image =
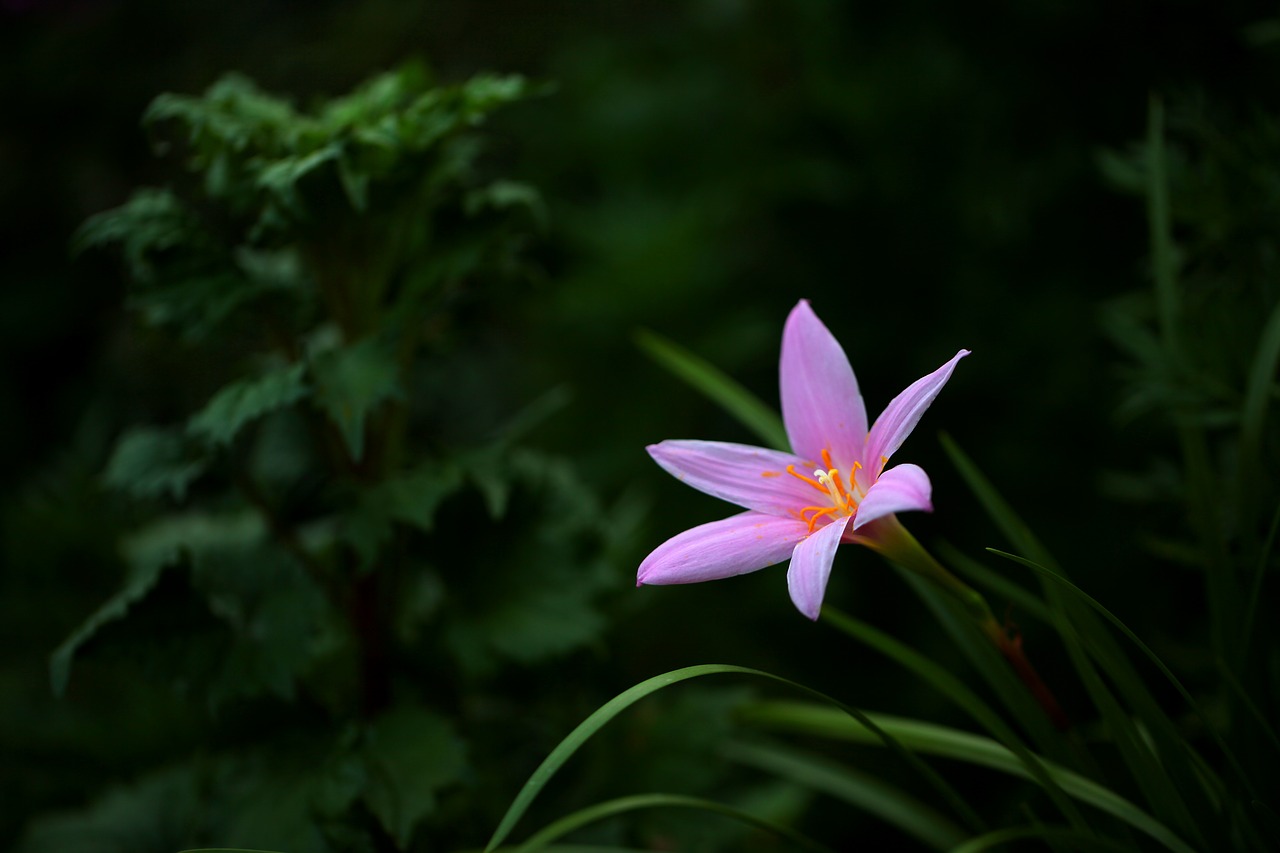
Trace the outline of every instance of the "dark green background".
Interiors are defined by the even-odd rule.
[[[339,91],[408,57],[424,57],[444,82],[489,69],[554,82],[554,92],[505,112],[491,125],[506,172],[543,189],[552,227],[536,254],[546,279],[506,307],[493,336],[498,363],[513,365],[494,404],[513,412],[550,388],[567,387],[572,402],[534,435],[536,443],[570,456],[606,500],[631,495],[648,507],[633,561],[668,536],[727,510],[660,473],[642,446],[668,437],[751,440],[743,429],[646,358],[631,340],[636,328],[651,328],[707,357],[775,404],[777,347],[785,312],[806,297],[847,349],[873,414],[901,389],[963,347],[973,350],[899,458],[923,464],[934,477],[936,516],[907,519],[922,541],[948,540],[973,554],[999,543],[944,458],[935,435],[945,428],[974,456],[1079,581],[1163,650],[1197,663],[1176,626],[1197,633],[1197,586],[1172,583],[1138,546],[1142,524],[1171,524],[1167,511],[1120,505],[1099,489],[1106,471],[1147,468],[1166,436],[1148,424],[1117,421],[1121,359],[1098,322],[1109,301],[1147,288],[1144,204],[1104,182],[1097,157],[1143,137],[1150,92],[1240,118],[1275,104],[1276,56],[1257,27],[1271,7],[1246,3],[774,3],[368,2],[187,3],[11,0],[0,6],[0,454],[3,581],[0,590],[0,845],[35,811],[73,805],[186,747],[197,730],[172,707],[120,708],[102,688],[55,702],[46,686],[46,654],[118,584],[114,545],[121,521],[111,502],[88,486],[149,378],[122,374],[124,280],[107,255],[70,259],[68,239],[84,217],[122,202],[136,185],[171,183],[179,164],[153,156],[137,119],[160,91],[199,92],[229,69],[302,100]],[[620,567],[614,627],[592,653],[568,660],[555,683],[527,684],[513,674],[513,690],[566,691],[587,710],[634,681],[683,664],[719,661],[766,667],[878,709],[940,718],[936,697],[798,616],[787,601],[782,569],[702,587],[629,590],[631,566]],[[943,637],[872,554],[846,548],[838,558],[830,599],[937,654]]]

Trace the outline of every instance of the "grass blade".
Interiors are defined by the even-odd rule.
[[[769,446],[779,450],[790,451],[790,445],[780,416],[739,383],[705,360],[663,337],[647,330],[639,330],[635,336],[636,342],[651,358],[715,402],[759,437]]]
[[[565,762],[596,732],[630,705],[663,688],[697,677],[722,674],[746,675],[773,681],[817,698],[839,710],[875,732],[876,724],[862,712],[811,688],[763,671],[731,665],[708,664],[688,667],[653,677],[623,692],[594,712],[558,744],[530,777],[504,815],[485,849],[490,853],[503,842],[541,790]],[[884,734],[884,745],[899,755],[916,769],[972,827],[981,828],[982,822],[957,792],[923,761],[894,741],[888,734]]]
[[[1029,568],[1066,589],[1106,619],[1141,651],[1175,688],[1202,724],[1253,797],[1248,777],[1237,757],[1192,695],[1161,659],[1121,620],[1102,604],[1070,581],[1049,569],[1030,560],[996,549],[988,548],[989,552]],[[1280,750],[1280,740],[1274,743]],[[1221,670],[1226,673],[1225,667]]]
[[[546,849],[547,844],[588,824],[634,810],[668,807],[688,808],[701,810],[726,816],[738,821],[764,829],[790,841],[798,847],[818,853],[833,853],[829,848],[790,828],[715,801],[690,796],[654,793],[621,797],[584,808],[557,820],[535,834],[515,849],[514,853],[529,853]]]
[[[1036,781],[1024,760],[994,739],[934,724],[882,714],[868,714],[878,727],[913,752],[955,760],[991,769],[1020,778]],[[846,716],[815,703],[773,701],[754,703],[739,710],[739,718],[748,723],[765,726],[773,730],[827,737],[865,745],[878,745],[879,737]],[[1079,774],[1041,758],[1038,764],[1060,789],[1076,800],[1113,816],[1178,853],[1191,853],[1192,849],[1166,826],[1120,795]]]
[[[1000,742],[1023,761],[1029,774],[1039,784],[1076,830],[1087,831],[1088,825],[1070,800],[1044,768],[1042,762],[1028,750],[1016,733],[994,710],[949,671],[880,631],[829,606],[823,606],[822,617],[834,627],[885,655],[918,675],[954,702]]]
[[[880,779],[831,762],[825,761],[796,750],[770,745],[732,741],[725,749],[726,756],[733,761],[767,771],[813,790],[841,800],[881,819],[937,850],[947,850],[960,843],[965,837],[964,831],[956,824],[910,795]]]
[[[1115,841],[1086,836],[1064,827],[1024,826],[1002,828],[968,840],[952,848],[951,853],[979,853],[1017,841],[1037,839],[1047,842],[1065,842],[1068,849],[1074,850],[1091,849],[1126,852],[1132,849]]]

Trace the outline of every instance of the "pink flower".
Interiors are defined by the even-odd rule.
[[[893,516],[897,511],[932,510],[930,481],[922,468],[908,463],[886,468],[888,461],[906,439],[968,351],[963,349],[938,369],[913,383],[890,403],[868,431],[866,412],[853,370],[842,348],[804,299],[791,312],[784,328],[780,365],[780,387],[783,419],[793,454],[734,443],[671,439],[646,448],[659,466],[692,487],[745,508],[746,512],[684,531],[655,549],[639,566],[637,584],[676,584],[713,580],[750,572],[791,559],[787,577],[791,598],[801,612],[813,620],[818,617],[837,546],[845,541],[886,548],[892,543],[879,540],[906,534]]]

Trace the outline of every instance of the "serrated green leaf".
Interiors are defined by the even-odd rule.
[[[385,500],[388,514],[393,518],[429,533],[434,527],[436,510],[444,500],[458,491],[464,485],[464,475],[457,466],[443,462],[424,464],[404,473],[389,478],[378,488]]]
[[[545,227],[548,220],[547,210],[541,195],[536,188],[527,183],[505,180],[500,180],[469,192],[463,197],[463,209],[467,215],[473,216],[488,209],[498,211],[517,209],[527,210],[539,227]]]
[[[136,190],[125,204],[92,216],[82,224],[72,238],[72,250],[77,253],[96,247],[119,245],[133,277],[143,281],[153,279],[155,272],[154,256],[180,247],[202,244],[206,238],[195,214],[172,191],[153,188]]]
[[[153,589],[163,568],[163,564],[148,564],[129,573],[122,588],[104,602],[54,650],[50,658],[50,673],[52,688],[55,695],[60,696],[64,694],[69,679],[71,663],[77,651],[105,626],[124,617],[132,607]]]
[[[465,748],[449,719],[424,708],[398,706],[371,723],[365,754],[371,768],[371,784],[363,796],[373,813],[404,850],[408,848],[415,826],[435,810],[437,794],[443,789],[458,782],[466,768]]]
[[[334,641],[333,616],[320,589],[292,557],[268,541],[264,521],[254,512],[219,514],[192,512],[164,518],[130,537],[122,546],[128,570],[124,586],[56,649],[50,664],[55,691],[64,689],[73,657],[106,626],[120,621],[136,607],[142,614],[160,612],[147,609],[147,601],[166,572],[181,566],[204,610],[197,608],[193,615],[204,618],[198,625],[162,619],[164,674],[183,684],[198,683],[203,697],[214,707],[234,697],[267,693],[289,698],[297,677]],[[127,620],[111,633],[118,640],[155,643],[160,636],[131,637]]]
[[[54,693],[62,695],[68,679],[71,663],[77,651],[106,625],[121,619],[154,588],[162,572],[183,555],[216,543],[238,542],[261,537],[262,526],[256,516],[244,515],[218,518],[202,513],[188,513],[169,517],[129,537],[122,546],[127,567],[123,587],[106,601],[53,652],[50,663],[51,676]]]
[[[228,445],[245,425],[267,413],[289,406],[306,397],[310,391],[305,378],[305,365],[300,362],[274,369],[254,378],[236,381],[218,391],[200,412],[190,418],[187,428],[189,433],[213,445]]]
[[[313,361],[316,400],[339,430],[353,459],[363,458],[365,440],[365,422],[369,413],[382,402],[402,397],[398,366],[391,352],[378,341],[368,339],[321,353]]]
[[[207,468],[207,460],[193,452],[180,432],[172,428],[134,427],[121,436],[103,473],[103,481],[109,487],[140,498],[156,498],[168,493],[174,500],[183,500],[188,487]]]

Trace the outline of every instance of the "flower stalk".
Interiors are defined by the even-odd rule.
[[[901,523],[894,514],[875,521],[849,537],[849,541],[869,547],[900,567],[933,583],[944,590],[963,605],[979,629],[992,643],[1016,674],[1059,731],[1067,731],[1070,727],[1069,720],[1054,696],[1027,658],[1020,633],[1012,624],[1002,625],[995,617],[984,596],[958,578],[929,553]]]

